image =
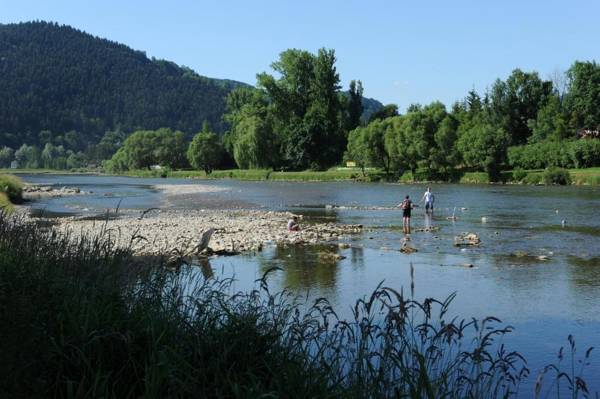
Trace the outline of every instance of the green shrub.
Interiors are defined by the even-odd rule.
[[[461,177],[459,181],[460,183],[477,184],[483,184],[488,183],[490,182],[488,173],[482,172],[467,172]]]
[[[0,192],[6,193],[8,197],[11,202],[16,203],[22,201],[22,196],[23,184],[21,180],[17,177],[13,175],[0,175]]]
[[[569,173],[566,169],[558,168],[549,168],[544,171],[543,175],[543,179],[544,183],[548,185],[553,184],[563,185],[567,185],[571,184],[571,178]]]
[[[514,170],[513,169],[512,176],[513,181],[518,182],[520,182],[524,180],[527,175],[527,173],[525,170],[518,168]]]
[[[415,181],[414,177],[411,171],[406,171],[400,176],[399,181],[399,182],[406,183],[410,183]]]
[[[579,168],[585,168],[589,167],[600,166],[600,139],[581,139],[571,143],[569,147],[569,153],[574,167]]]
[[[569,153],[569,149],[573,141],[555,141],[547,140],[541,142],[519,146],[509,147],[507,152],[509,165],[516,169],[541,169],[552,166],[568,168],[574,166]]]
[[[523,183],[533,185],[537,185],[542,183],[543,179],[543,173],[535,172],[529,172],[523,180]]]

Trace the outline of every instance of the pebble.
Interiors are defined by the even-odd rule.
[[[288,232],[286,227],[290,214],[285,212],[261,211],[248,210],[244,211],[208,210],[197,211],[191,210],[180,211],[172,210],[164,210],[160,212],[150,212],[140,219],[138,213],[125,213],[121,218],[108,221],[83,220],[77,217],[60,218],[54,228],[61,232],[69,232],[75,239],[79,236],[93,236],[103,228],[111,232],[111,239],[115,240],[117,245],[123,247],[129,245],[133,236],[146,238],[134,240],[130,247],[136,255],[152,255],[176,251],[192,255],[203,232],[211,228],[216,229],[209,244],[213,251],[224,251],[237,252],[260,251],[265,244],[299,245],[337,242],[339,238],[363,233],[363,226],[333,223],[301,224],[302,231]],[[349,248],[349,243],[339,243],[338,248]]]

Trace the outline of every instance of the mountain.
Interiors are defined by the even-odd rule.
[[[38,144],[49,136],[56,137],[75,130],[80,148],[99,141],[105,131],[118,129],[127,133],[139,128],[152,129],[167,127],[191,134],[201,130],[203,121],[207,120],[212,128],[221,133],[226,127],[222,119],[227,94],[236,87],[244,84],[236,81],[213,79],[199,75],[192,70],[164,60],[149,59],[144,52],[134,50],[124,45],[94,36],[68,26],[45,22],[29,22],[14,24],[0,24],[0,146],[8,145],[14,148],[23,143]]]
[[[370,98],[362,97],[362,101],[363,111],[360,119],[364,122],[368,122],[372,114],[382,109],[383,108],[383,104],[377,100]]]

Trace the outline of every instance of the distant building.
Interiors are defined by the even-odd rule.
[[[356,162],[354,161],[347,161],[346,163],[346,167],[356,167]]]

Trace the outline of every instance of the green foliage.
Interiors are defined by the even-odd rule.
[[[544,171],[543,175],[543,179],[544,183],[548,185],[553,184],[563,185],[567,185],[571,184],[571,178],[568,170],[560,168],[556,168],[552,167],[553,168],[548,168]]]
[[[38,147],[34,146],[29,146],[24,144],[16,150],[14,155],[19,167],[28,168],[39,168],[41,165],[40,157],[41,159],[41,153]]]
[[[513,168],[532,169],[543,169],[550,166],[565,167],[572,167],[572,161],[569,154],[569,149],[573,142],[563,141],[546,140],[532,144],[510,147],[508,149],[508,162]]]
[[[348,98],[348,102],[344,107],[347,111],[345,126],[345,130],[350,131],[354,129],[359,126],[361,122],[361,118],[363,114],[363,100],[362,102],[363,94],[363,89],[362,82],[360,81],[351,80],[349,85]]]
[[[148,59],[143,52],[133,50],[124,45],[98,38],[67,26],[43,22],[0,25],[1,58],[11,61],[0,63],[0,143],[16,148],[24,142],[42,147],[48,142],[78,151],[98,142],[105,131],[120,128],[127,132],[142,129],[155,129],[167,127],[189,133],[200,131],[202,120],[208,120],[216,131],[222,132],[226,127],[221,118],[225,110],[225,98],[232,89],[243,84],[237,82],[206,78],[168,61]],[[62,135],[56,132],[74,132]]]
[[[467,172],[460,178],[459,182],[461,183],[472,184],[482,184],[489,183],[490,179],[487,173],[481,172]]]
[[[537,119],[539,108],[545,105],[552,93],[552,82],[541,80],[537,72],[527,73],[515,68],[506,81],[497,80],[491,89],[490,98],[490,115],[492,124],[501,128],[508,133],[512,144],[520,144],[526,142],[531,133],[531,129],[528,125],[529,121]]]
[[[375,120],[364,127],[360,127],[349,133],[347,158],[356,162],[357,166],[361,168],[364,176],[365,167],[383,168],[388,173],[390,168],[390,159],[385,148],[385,134],[388,127],[388,123],[380,120]]]
[[[204,128],[204,131],[195,135],[190,144],[187,153],[187,159],[193,168],[204,170],[207,175],[211,173],[215,167],[219,164],[222,158],[222,147],[218,136]]]
[[[529,172],[523,181],[525,184],[536,185],[542,184],[543,180],[543,173],[533,173]]]
[[[14,159],[14,154],[15,152],[12,148],[5,146],[1,148],[0,149],[0,168],[6,168],[10,167],[11,163]]]
[[[238,166],[243,169],[262,168],[267,168],[276,163],[278,144],[277,139],[272,130],[271,124],[257,116],[248,116],[243,118],[235,125],[234,132],[236,139],[233,145],[233,156]]]
[[[394,117],[399,115],[398,110],[398,106],[395,104],[387,104],[380,109],[372,113],[369,119],[369,122],[372,122],[376,120],[383,120],[385,119]]]
[[[444,300],[428,299],[421,303],[400,293],[380,286],[367,298],[357,299],[351,319],[338,320],[326,298],[312,305],[286,292],[271,294],[265,276],[252,292],[234,292],[230,282],[203,278],[196,267],[189,267],[183,258],[177,272],[166,270],[160,256],[143,264],[126,249],[115,248],[107,235],[76,239],[49,233],[34,225],[0,217],[0,274],[2,281],[0,316],[0,353],[4,354],[0,367],[0,397],[104,397],[108,398],[167,397],[296,397],[300,398],[441,397],[452,399],[468,397],[507,398],[515,396],[522,379],[527,374],[522,356],[509,350],[496,350],[497,345],[511,330],[492,317],[481,320],[447,319],[454,295]],[[572,372],[569,378],[575,382],[570,387],[576,396],[583,380]],[[562,369],[548,366],[562,379]],[[371,367],[374,355],[380,367]]]
[[[343,103],[353,107],[353,112],[357,110],[356,98],[361,90],[357,85],[347,101],[341,101],[339,78],[335,65],[336,60],[334,50],[320,49],[316,55],[305,51],[290,49],[280,54],[279,60],[272,64],[273,70],[278,74],[278,78],[266,73],[257,74],[257,84],[258,88],[255,92],[238,90],[231,94],[228,100],[229,112],[225,117],[232,125],[232,129],[227,138],[226,149],[231,152],[239,167],[265,167],[302,169],[310,167],[321,169],[339,162],[346,145],[344,125],[349,123],[343,108]]]
[[[513,181],[517,182],[521,182],[527,177],[527,173],[525,170],[517,168],[518,169],[514,169],[512,173],[512,177]]]
[[[600,66],[595,62],[581,62],[577,61],[572,66],[567,73],[569,80],[569,90],[565,100],[568,108],[571,114],[570,119],[571,126],[576,129],[581,129],[600,130]]]
[[[572,163],[575,168],[587,168],[600,165],[600,139],[581,139],[570,143],[568,150]]]
[[[546,104],[538,110],[537,119],[529,121],[529,126],[532,130],[532,134],[528,140],[533,143],[542,141],[547,139],[556,140],[560,140],[568,138],[573,132],[568,129],[567,122],[564,115],[560,100],[557,96],[550,96]]]
[[[557,141],[549,140],[527,145],[512,147],[508,148],[508,158],[509,164],[515,168],[532,169],[541,169],[549,167],[576,168],[582,168],[591,167],[600,164],[600,139],[581,139],[577,140],[567,140]]]
[[[105,166],[110,171],[116,172],[133,169],[149,168],[154,165],[167,166],[173,168],[181,168],[187,166],[187,160],[185,156],[188,145],[182,132],[174,132],[167,128],[162,128],[155,131],[136,131],[126,139],[123,145]]]
[[[0,174],[0,192],[5,193],[10,201],[14,203],[22,202],[22,197],[23,185],[22,181],[17,177],[13,175]]]
[[[503,163],[510,138],[502,128],[498,128],[488,123],[483,122],[466,131],[459,139],[457,144],[462,154],[465,164],[469,167],[479,168],[484,170],[488,175],[490,181],[497,181],[500,176],[500,172],[501,164]]]

